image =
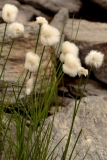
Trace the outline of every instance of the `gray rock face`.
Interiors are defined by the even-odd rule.
[[[46,17],[50,17],[48,16],[47,16],[40,11],[34,8],[32,8],[34,7],[26,4],[21,5],[17,0],[3,0],[5,1],[0,1],[0,23],[3,23],[2,16],[1,14],[3,6],[6,4],[12,4],[18,7],[19,11],[17,19],[18,22],[25,23],[31,20],[33,20],[31,19],[35,16],[41,16],[39,15]]]
[[[69,12],[68,14],[68,9],[64,8],[62,8],[54,17],[50,24],[55,27],[57,27],[61,32],[63,28],[64,23],[65,24],[66,24],[68,19],[69,19],[69,14],[68,16]]]
[[[0,160],[8,159],[12,159],[11,160],[15,159],[12,157],[16,156],[16,152],[15,145],[17,145],[19,141],[17,134],[18,127],[17,122],[13,119],[15,118],[10,118],[13,116],[10,114],[4,114],[6,115],[2,117],[2,124],[4,128],[3,127],[4,132],[1,136],[0,138],[1,138],[2,141],[4,138],[4,133],[6,132],[7,136],[6,136],[4,141],[3,142],[5,143],[2,143],[3,147],[2,153],[0,155]],[[26,126],[25,125],[24,140],[24,142],[25,146],[27,142],[26,140],[28,137],[28,132],[29,128]],[[6,156],[6,152],[9,153],[8,152],[11,147],[12,151],[12,155],[11,153],[10,158],[8,157],[8,153]],[[9,120],[11,119],[11,121],[9,124]],[[13,143],[10,144],[10,141]],[[7,133],[5,130],[7,129]],[[9,138],[10,140],[9,142]]]
[[[65,28],[65,35],[67,40],[70,40],[71,38],[71,34],[72,36],[72,40],[73,42],[76,38],[76,42],[77,44],[80,48],[84,48],[84,46],[91,46],[89,45],[100,43],[107,42],[107,38],[106,34],[107,24],[105,23],[94,22],[90,22],[85,20],[81,20],[74,19],[73,26],[73,33],[72,30],[72,19],[69,19],[67,22],[67,24]],[[79,21],[80,21],[80,25],[79,25]],[[78,25],[79,27],[79,29],[78,29]],[[78,30],[78,34],[77,31],[77,29]],[[77,37],[76,35],[77,33]]]
[[[61,0],[56,1],[58,0],[38,0],[40,1],[36,0],[19,0],[17,1],[23,2],[32,6],[37,9],[48,11],[50,11],[54,13],[58,12],[60,9],[64,7],[68,9],[70,13],[78,12],[80,9],[82,4],[80,0],[75,0],[77,1],[73,0],[65,0],[67,1]]]
[[[96,96],[107,95],[107,86],[100,82],[90,79],[89,78],[88,83],[83,94],[84,97],[89,96]],[[71,93],[75,98],[77,93],[78,87],[78,83],[79,85],[80,80],[81,79],[78,78],[74,79],[70,81],[70,78],[68,83],[65,82],[66,87],[68,88],[70,93]],[[79,93],[78,94],[79,98],[80,97],[85,83],[86,83],[86,78],[82,78],[82,80]]]
[[[107,0],[90,0],[93,2],[97,4],[101,7],[105,9],[107,9]]]
[[[66,159],[67,160],[73,148],[74,142],[75,144],[76,139],[81,128],[83,129],[83,131],[78,143],[74,151],[73,157],[79,152],[77,157],[75,158],[78,160],[82,159],[84,156],[89,146],[88,145],[87,141],[91,140],[91,145],[85,160],[106,160],[107,158],[107,138],[106,140],[107,132],[107,96],[88,96],[90,97],[83,98],[80,104],[78,112],[75,121],[73,129],[72,137],[70,143],[68,153]],[[64,138],[58,146],[56,150],[54,155],[58,154],[58,158],[57,156],[56,160],[61,160],[62,151],[62,147],[64,149],[67,140],[67,136],[68,136],[72,120],[73,113],[74,107],[74,102],[72,102],[61,112],[56,114],[54,120],[53,125],[52,136],[55,135],[55,137],[53,141],[51,150],[55,147],[62,137],[64,137]],[[50,116],[50,117],[46,119],[45,128],[52,119],[52,116]]]
[[[59,29],[61,34],[63,35],[60,36],[62,36],[61,39],[60,45],[59,48],[59,52],[57,49],[57,53],[55,53],[58,58],[60,54],[60,52],[61,46],[65,38],[65,36],[63,32],[62,34],[63,31],[63,29],[65,25],[66,24],[68,19],[69,19],[69,14],[67,9],[66,8],[62,8],[54,17],[50,24],[55,27]]]

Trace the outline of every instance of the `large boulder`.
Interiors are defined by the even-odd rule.
[[[14,119],[12,114],[5,114],[4,116],[3,114],[2,121],[2,127],[3,125],[2,131],[0,134],[0,146],[1,144],[0,148],[2,145],[2,149],[0,155],[0,160],[8,159],[8,158],[12,160],[15,159],[12,157],[15,157],[17,153],[16,152],[15,145],[17,145],[19,141],[17,134],[17,132],[19,128],[18,129],[18,124],[16,119]],[[25,125],[24,135],[23,139],[24,137],[24,145],[28,144],[27,143],[27,139],[29,135],[28,136],[29,132],[29,128]],[[9,151],[10,147],[12,150],[12,154],[10,154],[10,158],[8,157],[8,153],[7,155],[5,154],[10,152]],[[6,133],[5,140],[4,138],[5,132]],[[22,119],[21,115],[19,120],[20,120],[21,123],[21,117]],[[15,114],[14,116],[16,116]],[[11,118],[11,122],[10,120]],[[10,142],[11,140],[11,144]],[[27,125],[27,122],[26,123]]]
[[[84,97],[90,96],[94,96],[107,95],[107,86],[100,82],[94,79],[93,81],[93,79],[89,79],[83,94]],[[70,93],[73,97],[77,97],[76,96],[78,89],[78,85],[80,82],[80,78],[72,79],[70,77],[68,82],[67,83],[65,79],[65,85],[68,90],[69,90],[69,95]],[[84,85],[86,82],[86,78],[82,78],[82,79],[78,95],[79,98],[81,96]]]
[[[107,9],[107,0],[90,0],[95,3],[101,7],[105,9]]]
[[[85,155],[87,151],[89,146],[89,142],[91,142],[91,145],[85,160],[105,160],[107,157],[107,142],[106,138],[107,132],[107,96],[88,96],[90,97],[83,98],[80,104],[78,112],[75,120],[72,134],[66,159],[67,160],[73,148],[74,144],[81,129],[83,130],[82,134],[77,144],[73,154],[73,158],[77,153],[77,155],[76,159],[78,160],[82,159]],[[52,133],[52,137],[55,136],[52,140],[50,151],[52,151],[61,139],[62,138],[63,138],[56,149],[54,156],[58,155],[57,156],[56,160],[61,160],[62,152],[64,149],[70,129],[72,120],[75,102],[71,102],[67,107],[60,112],[55,115],[53,125]],[[54,116],[51,116],[46,119],[45,124],[46,129],[48,125],[52,120]],[[45,129],[43,133],[45,134]]]
[[[65,25],[66,24],[68,19],[69,19],[69,15],[68,10],[67,8],[61,8],[63,9],[59,10],[58,14],[56,14],[50,24],[55,27],[59,29],[61,33],[61,41],[59,47],[58,45],[59,50],[57,49],[56,51],[58,52],[55,53],[57,58],[58,56],[59,58],[61,47],[61,46],[65,38],[65,33],[64,35],[63,29]]]
[[[48,16],[40,11],[40,10],[35,9],[34,7],[26,4],[21,4],[16,0],[3,0],[5,1],[0,1],[0,23],[3,23],[3,21],[1,13],[2,9],[5,4],[12,4],[18,7],[19,11],[17,19],[18,22],[25,23],[29,21],[34,20],[34,17],[39,16],[40,16],[40,15],[45,17],[49,19],[49,16]]]
[[[45,12],[49,12],[50,11],[51,13],[55,13],[59,11],[60,9],[64,7],[68,9],[70,13],[75,13],[79,11],[82,5],[81,1],[79,0],[74,1],[76,0],[65,0],[67,1],[61,0],[56,1],[58,0],[38,0],[40,1],[36,0],[17,0],[22,3],[25,2],[23,3],[28,4],[32,6],[37,9],[41,10]]]
[[[69,19],[67,22],[67,24],[65,28],[65,32],[66,40],[70,40],[71,38],[71,34],[72,36],[72,41],[74,41],[75,39],[75,41],[80,48],[84,48],[85,46],[89,46],[95,44],[106,42],[107,42],[106,29],[107,31],[107,23],[93,22],[92,22],[85,20],[81,19],[81,20],[74,19],[73,23],[73,27],[72,24],[72,19]],[[77,33],[77,37],[76,35]]]

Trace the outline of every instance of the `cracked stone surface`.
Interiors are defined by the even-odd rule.
[[[88,153],[85,159],[88,160],[106,160],[107,158],[107,142],[106,138],[107,134],[107,97],[106,95],[104,96],[90,96],[83,98],[80,104],[78,112],[75,121],[74,125],[71,139],[68,152],[66,159],[67,160],[72,150],[74,144],[78,135],[80,130],[82,129],[83,131],[75,149],[73,156],[74,157],[79,150],[79,153],[76,159],[79,160],[83,158],[89,146],[87,145],[86,141],[89,140],[91,141],[91,145]],[[55,156],[58,152],[58,155],[57,160],[61,159],[62,152],[62,148],[64,149],[67,139],[71,125],[74,107],[75,102],[71,102],[68,106],[58,113],[56,113],[53,124],[52,136],[55,135],[55,137],[52,144],[51,151],[55,147],[62,137],[64,137],[60,144],[58,146],[54,154]],[[53,116],[50,116],[50,117],[46,119],[44,132],[43,132],[45,135],[45,130],[48,124],[52,120]]]

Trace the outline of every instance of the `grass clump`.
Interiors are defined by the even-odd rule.
[[[80,76],[80,82],[78,86],[78,89],[74,108],[74,112],[71,121],[71,126],[70,130],[65,147],[63,148],[63,152],[61,160],[66,160],[66,158],[75,120],[81,99],[87,83],[92,67],[99,67],[103,60],[103,54],[98,52],[97,55],[95,51],[88,54],[88,57],[86,57],[86,64],[91,65],[91,69],[89,73],[85,68],[81,67],[81,63],[78,56],[79,50],[75,43],[66,41],[62,45],[60,57],[59,56],[60,61],[58,67],[57,66],[55,55],[58,53],[59,55],[59,48],[61,41],[63,30],[61,34],[58,29],[48,24],[48,21],[43,17],[37,17],[36,21],[39,27],[38,34],[36,37],[36,41],[35,45],[34,52],[30,52],[26,53],[25,60],[24,69],[21,74],[17,80],[14,84],[4,82],[3,75],[13,46],[16,38],[23,36],[24,32],[24,25],[19,23],[15,22],[18,12],[18,10],[15,6],[6,4],[3,8],[2,13],[3,18],[6,22],[4,31],[3,40],[1,45],[0,54],[0,58],[2,57],[2,53],[5,42],[6,31],[8,31],[7,34],[11,35],[12,41],[6,58],[4,61],[1,73],[0,74],[0,79],[2,82],[2,88],[5,88],[2,94],[0,101],[0,152],[2,160],[11,160],[9,159],[18,160],[54,160],[58,158],[54,153],[59,144],[64,137],[62,137],[51,152],[50,151],[51,146],[55,136],[51,135],[53,127],[54,119],[55,115],[53,115],[53,119],[48,125],[45,131],[45,134],[43,134],[44,127],[45,122],[45,118],[47,118],[49,109],[54,96],[56,103],[56,110],[58,110],[58,85],[65,73],[69,75],[69,76],[74,77],[78,75]],[[41,72],[43,59],[46,50],[49,50],[50,57],[46,65],[45,70]],[[86,83],[84,86],[79,102],[77,104],[78,94],[79,90],[83,76],[87,76]],[[69,156],[69,160],[71,160],[73,156],[74,151],[82,132],[82,128],[78,134],[77,138]],[[5,101],[7,90],[11,85],[12,91],[10,97],[7,101]],[[37,50],[40,40],[42,44],[40,57],[37,53]],[[36,87],[39,75],[41,78],[40,85],[38,91]],[[25,87],[24,97],[22,101],[20,98],[20,95]],[[12,96],[14,96],[15,102],[9,106]],[[49,78],[46,82],[46,74],[49,67],[49,74]],[[7,110],[9,110],[11,114],[6,113]],[[76,159],[77,154],[76,156],[72,159]],[[51,62],[51,68],[49,66]],[[15,93],[17,89],[17,94]]]

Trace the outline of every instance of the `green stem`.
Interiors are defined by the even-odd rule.
[[[86,86],[88,82],[88,80],[90,76],[92,69],[92,67],[91,67],[88,75],[85,83],[83,88],[82,93],[79,100],[78,104],[76,108],[76,112],[77,112],[82,98],[83,96],[83,94],[85,90]]]
[[[41,64],[43,56],[43,54],[45,50],[45,45],[43,48],[42,54],[40,60],[39,66],[37,71],[36,78],[34,83],[34,87],[33,92],[35,92],[35,89],[38,76]]]
[[[29,80],[31,78],[31,74],[33,73],[30,72],[29,76]]]
[[[27,76],[29,72],[29,70],[27,70],[27,72],[23,81],[21,88],[18,93],[17,99],[16,100],[16,104],[17,104],[19,97],[23,87],[26,80]]]
[[[58,54],[61,43],[62,37],[64,32],[65,24],[67,23],[64,23],[63,26],[60,38],[60,40],[57,47],[56,46],[56,50],[55,48],[57,54],[56,55]]]
[[[4,44],[5,35],[6,35],[7,24],[6,22],[5,26],[3,38],[1,47],[0,52],[0,59],[1,57],[1,56]]]
[[[73,128],[76,115],[81,101],[84,91],[88,81],[92,68],[92,66],[89,73],[90,74],[88,74],[86,82],[82,91],[82,93],[78,104],[76,107],[77,102],[75,102],[74,112],[73,115],[71,127],[70,131],[67,142],[64,153],[63,152],[62,160],[65,160],[66,158],[66,156],[68,149],[70,141],[70,139],[72,132]],[[78,88],[78,92],[79,90],[79,89],[81,82],[82,78],[81,77],[80,82]],[[78,95],[77,94],[77,96],[78,96]]]
[[[73,13],[72,25],[71,35],[70,38],[70,43],[72,41],[73,29],[74,18],[74,14]]]
[[[5,91],[3,95],[1,107],[3,107],[6,94],[8,86],[7,84]]]
[[[75,107],[75,111],[76,111],[76,107],[78,98],[78,94],[80,89],[81,81],[82,83],[82,77],[84,76],[81,76],[79,82],[77,91],[76,96],[75,105],[74,109]]]
[[[41,26],[39,26],[39,30],[36,42],[35,51],[36,54],[38,43],[40,34],[41,28]]]
[[[84,160],[86,157],[90,148],[89,146],[88,150],[87,150],[85,155],[82,160]]]
[[[75,44],[77,36],[78,33],[81,20],[81,18],[80,18],[77,30],[74,42]]]
[[[3,67],[0,77],[0,80],[2,76],[6,66],[8,59],[12,49],[15,39],[14,38],[10,47],[10,49],[7,56],[4,64]]]
[[[71,160],[73,153],[75,149],[77,143],[79,139],[82,132],[82,129],[81,129],[76,140],[71,153],[69,159],[70,160]]]

